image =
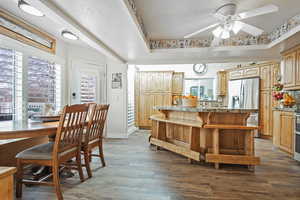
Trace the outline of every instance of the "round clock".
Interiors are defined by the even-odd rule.
[[[200,75],[202,75],[206,73],[207,72],[207,68],[206,64],[194,64],[193,69],[194,72]]]

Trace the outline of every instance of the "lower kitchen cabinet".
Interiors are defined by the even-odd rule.
[[[273,144],[289,154],[293,154],[294,138],[294,131],[295,119],[294,112],[277,111],[273,111]]]

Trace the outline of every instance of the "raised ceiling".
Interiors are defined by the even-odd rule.
[[[233,2],[237,4],[237,13],[243,12],[269,4],[273,4],[279,6],[279,12],[269,14],[255,17],[243,21],[261,28],[267,32],[271,32],[276,27],[284,23],[284,21],[300,13],[300,0],[234,0],[236,1],[228,0],[165,0],[135,0],[137,7],[137,9],[140,13],[144,21],[146,29],[151,39],[181,39],[186,35],[200,29],[217,22],[217,20],[212,16],[216,9],[226,3]],[[207,36],[211,36],[211,30],[209,30],[193,37],[195,38]]]
[[[91,44],[88,39],[95,41],[93,48],[98,50],[103,46],[111,51],[110,53],[115,57],[124,62],[144,64],[155,63],[185,63],[208,62],[222,62],[257,61],[274,59],[278,59],[280,54],[280,49],[278,45],[270,49],[251,50],[247,48],[239,49],[226,49],[218,50],[213,48],[183,49],[151,51],[146,45],[130,13],[124,3],[125,0],[114,1],[100,0],[91,0],[87,1],[77,0],[68,1],[54,0],[50,1],[46,0],[26,0],[35,5],[47,13],[45,18],[38,18],[27,15],[18,9],[16,4],[16,0],[0,0],[0,7],[11,12],[43,30],[61,39],[60,32],[66,27],[72,28],[81,27],[75,31],[79,31],[82,36],[77,43],[84,45],[83,43]],[[228,2],[224,0],[134,0],[137,6],[138,13],[142,16],[146,29],[150,39],[181,39],[185,35],[210,24],[215,20],[211,14],[216,8]],[[268,32],[288,19],[293,16],[300,13],[300,0],[240,0],[236,2],[238,6],[238,12],[240,12],[272,3],[279,6],[279,12],[268,15],[251,18],[244,21],[262,28]],[[208,31],[196,37],[202,37],[207,36],[211,33]]]

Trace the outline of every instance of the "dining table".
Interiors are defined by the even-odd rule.
[[[40,144],[46,143],[50,140],[54,140],[59,122],[57,121],[52,122],[48,122],[34,121],[29,119],[22,121],[4,121],[0,122],[0,166],[16,166],[16,161],[15,156],[20,152],[33,146]],[[36,179],[42,176],[46,173],[49,173],[49,169],[46,167],[38,167],[32,170],[32,174],[34,179]],[[73,174],[67,171],[68,176],[73,176]]]
[[[0,124],[0,166],[16,166],[16,161],[15,156],[20,152],[33,146],[40,144],[47,143],[51,138],[55,138],[55,136],[59,122],[58,121],[52,122],[47,122],[35,121],[28,119],[29,120],[17,121],[13,120],[9,121],[1,121]]]

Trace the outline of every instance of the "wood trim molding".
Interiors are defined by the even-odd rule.
[[[51,46],[49,47],[42,44],[21,34],[9,29],[5,27],[0,24],[0,33],[14,39],[26,44],[37,48],[52,54],[55,54],[56,50],[56,40],[48,34],[41,31],[31,25],[30,25],[24,21],[16,17],[1,9],[0,10],[0,17],[1,17],[10,22],[41,38],[45,40],[50,42]]]

